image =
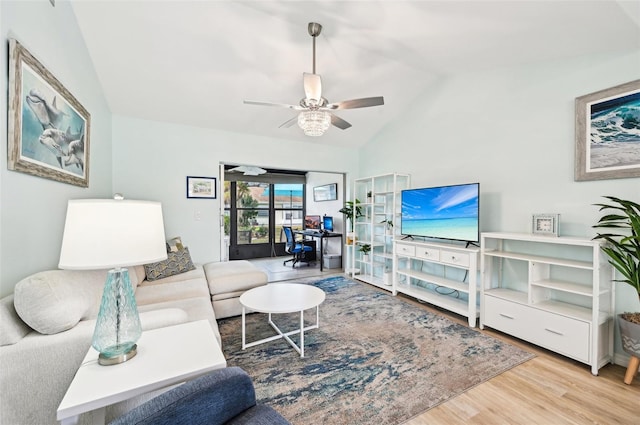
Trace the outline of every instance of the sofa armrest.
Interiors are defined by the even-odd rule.
[[[162,394],[111,422],[111,425],[126,425],[134,423],[138,425],[170,425],[178,423],[205,423],[213,425],[225,423],[246,410],[256,405],[255,393],[252,381],[244,371],[237,367],[231,367],[216,370],[211,373],[188,382]]]

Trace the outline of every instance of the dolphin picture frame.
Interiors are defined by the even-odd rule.
[[[8,169],[69,184],[84,187],[89,187],[90,139],[90,114],[66,88],[30,53],[16,39],[9,39],[9,88],[8,129]]]

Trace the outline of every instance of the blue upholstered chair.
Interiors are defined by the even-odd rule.
[[[282,226],[286,237],[285,252],[294,255],[291,259],[284,261],[283,265],[289,262],[292,262],[292,267],[295,267],[295,264],[299,262],[306,262],[308,265],[309,261],[305,257],[305,253],[313,251],[313,247],[304,245],[301,241],[295,241],[293,233],[291,227],[287,226]]]
[[[209,374],[185,383],[162,394],[133,409],[114,421],[110,425],[236,425],[286,425],[290,423],[269,406],[256,404],[256,398],[253,384],[249,376],[241,369],[236,366],[216,370]]]

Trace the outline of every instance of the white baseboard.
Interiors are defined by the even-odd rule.
[[[622,366],[625,368],[627,368],[630,357],[630,356],[625,353],[614,353],[613,360],[614,364]]]

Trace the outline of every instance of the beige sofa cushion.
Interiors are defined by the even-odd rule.
[[[97,317],[104,284],[106,280],[106,271],[83,271],[51,270],[37,273],[30,276],[17,283],[14,289],[14,304],[16,312],[25,323],[35,330],[43,334],[55,334],[72,328],[81,320]]]
[[[197,278],[187,279],[183,281],[168,281],[161,284],[156,284],[157,281],[149,282],[145,281],[135,289],[135,296],[138,306],[180,299],[198,297],[209,298],[209,292],[205,277],[195,277]]]
[[[32,330],[20,319],[15,310],[14,303],[14,296],[10,295],[0,300],[0,346],[15,344]]]
[[[260,270],[248,261],[244,260],[236,260],[234,261],[209,263],[204,265],[204,269],[209,286],[211,295],[215,295],[240,291],[245,291],[252,288],[266,284],[268,280],[267,274]]]
[[[161,309],[179,309],[184,311],[187,315],[187,321],[191,322],[199,320],[208,320],[213,330],[217,340],[221,346],[221,339],[214,311],[208,298],[198,297],[196,298],[192,298],[168,301],[153,304],[141,305],[138,308],[141,314]]]

